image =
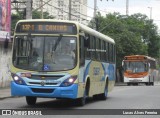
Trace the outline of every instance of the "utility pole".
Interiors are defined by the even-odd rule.
[[[152,18],[152,7],[148,7],[150,10],[150,21]]]
[[[32,19],[32,0],[26,0],[26,19]]]
[[[129,13],[129,9],[128,11],[129,7],[129,0],[126,0],[126,15],[130,14]]]
[[[69,0],[69,12],[68,17],[70,21],[71,19],[71,0]]]
[[[96,19],[97,6],[97,0],[94,0],[94,11],[93,15],[95,23],[95,25],[94,29],[98,30],[99,26],[97,25],[99,25],[99,21],[97,17]],[[99,0],[101,1],[103,0]],[[113,1],[115,0],[111,0]],[[107,1],[108,1],[109,0],[107,0]]]
[[[43,19],[43,0],[39,0],[41,1],[41,19]]]
[[[96,17],[97,5],[97,0],[94,0],[94,10],[93,17],[95,18]]]
[[[97,0],[94,0],[94,9],[93,16],[93,20],[95,23],[94,24],[96,25],[93,25],[93,29],[98,30],[97,28],[98,28],[97,24],[98,26],[98,19],[96,18],[97,6]]]

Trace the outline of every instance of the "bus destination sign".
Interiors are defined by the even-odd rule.
[[[144,60],[146,58],[142,56],[135,56],[137,57],[133,56],[135,57],[129,56],[131,57],[125,57],[125,60]]]
[[[45,33],[54,34],[73,34],[73,35],[77,33],[77,29],[75,24],[69,23],[65,23],[49,22],[22,22],[18,24],[16,30],[17,33],[25,33],[29,32],[34,33],[43,33],[47,34]]]

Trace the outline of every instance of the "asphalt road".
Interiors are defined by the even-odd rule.
[[[106,101],[97,100],[93,100],[92,98],[87,100],[87,104],[85,106],[81,107],[76,105],[74,101],[66,100],[59,100],[47,98],[38,98],[37,100],[37,104],[34,106],[29,106],[26,104],[25,97],[8,98],[6,99],[0,100],[0,109],[20,109],[39,110],[43,109],[46,110],[50,110],[46,113],[52,114],[54,110],[58,110],[57,115],[67,115],[67,113],[65,112],[60,112],[58,111],[62,111],[65,109],[69,109],[74,112],[71,114],[75,116],[77,112],[73,110],[78,110],[78,114],[85,113],[87,113],[83,111],[86,109],[91,111],[88,111],[95,117],[96,112],[100,112],[94,110],[97,109],[105,112],[104,108],[105,109],[160,109],[160,85],[150,86],[141,85],[139,86],[115,86],[112,92],[109,93],[108,98]],[[152,116],[153,117],[158,117],[157,115],[153,115],[145,116],[141,115],[140,117],[149,118]],[[120,117],[117,115],[113,115],[113,117],[118,118]],[[111,111],[116,113],[116,110]],[[129,116],[135,118],[133,117],[135,116],[131,115]],[[80,117],[81,116],[77,115],[76,117]],[[126,117],[128,116],[123,116]]]

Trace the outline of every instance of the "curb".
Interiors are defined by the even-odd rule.
[[[0,95],[0,100],[4,100],[3,99],[14,97],[12,95],[11,97],[10,88],[11,87],[1,87],[0,89],[1,97]]]
[[[127,84],[125,83],[115,83],[115,86],[127,86]]]
[[[9,98],[15,98],[24,97],[22,96],[9,96],[5,97],[0,97],[0,100],[8,99]]]

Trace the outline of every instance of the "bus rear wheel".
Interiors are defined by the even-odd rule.
[[[96,95],[93,96],[94,99],[97,100],[95,99],[102,100],[106,100],[108,96],[108,81],[107,81],[104,89],[104,93]]]
[[[145,82],[146,86],[152,86],[150,85],[154,86],[154,82],[146,82],[146,84]]]
[[[37,97],[27,96],[26,97],[26,101],[28,105],[35,105],[36,103]]]
[[[106,82],[104,93],[100,94],[99,97],[101,100],[106,100],[108,96],[108,84]]]

